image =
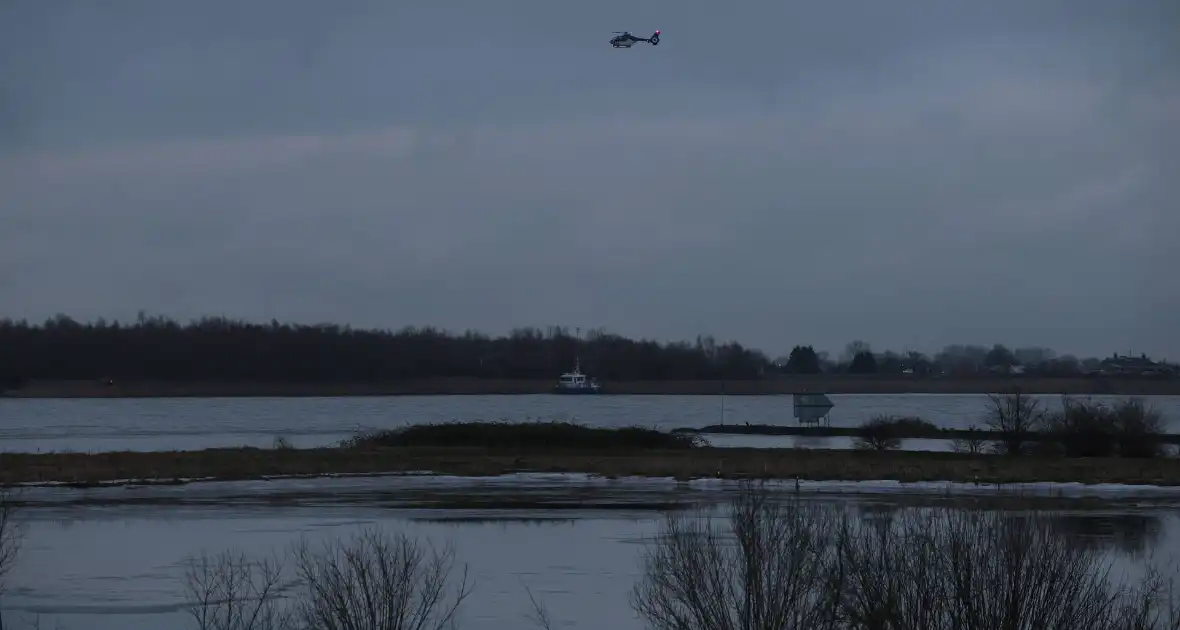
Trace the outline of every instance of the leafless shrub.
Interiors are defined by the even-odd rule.
[[[7,575],[14,565],[22,543],[24,531],[23,527],[16,517],[16,507],[12,493],[6,490],[0,489],[0,599],[4,595]],[[3,612],[0,608],[0,630],[4,630]]]
[[[299,627],[320,630],[438,630],[453,626],[458,608],[470,592],[465,566],[459,585],[449,597],[448,585],[454,565],[454,549],[449,545],[442,550],[431,549],[429,555],[422,546],[404,534],[393,535],[370,529],[353,536],[347,541],[332,540],[315,552],[304,539],[295,550],[296,571],[302,585],[296,601],[295,614]]]
[[[865,422],[860,427],[860,434],[855,441],[856,449],[883,451],[900,449],[902,439],[899,434],[899,421],[885,415],[878,415]]]
[[[16,518],[16,507],[12,493],[6,490],[0,490],[0,595],[5,587],[5,578],[15,563],[23,538],[23,528]]]
[[[528,619],[540,630],[554,630],[554,622],[547,608],[542,602],[537,599],[529,588],[525,586],[525,591],[529,598],[531,609]]]
[[[981,432],[976,425],[972,424],[967,427],[968,435],[952,440],[951,445],[953,451],[961,453],[979,454],[983,452],[985,443],[984,439],[977,434]]]
[[[195,621],[198,630],[285,630],[292,627],[290,613],[281,606],[283,565],[276,560],[249,560],[245,554],[227,551],[215,556],[203,554],[188,561],[185,573],[185,590],[191,602],[189,612]]]
[[[291,442],[284,436],[275,436],[272,442],[272,449],[277,450],[290,450],[294,448]]]
[[[1117,451],[1115,428],[1112,415],[1106,405],[1089,401],[1080,401],[1063,395],[1061,411],[1046,415],[1046,432],[1053,437],[1063,455],[1070,457],[1103,457],[1115,455]]]
[[[1002,628],[1009,629],[1073,628],[1110,629],[1119,618],[1119,592],[1108,579],[1109,568],[1100,554],[1070,545],[1051,528],[1048,519],[1039,514],[1015,516],[993,511],[938,510],[924,512],[908,511],[891,530],[853,540],[846,555],[853,606],[843,607],[852,628],[928,628],[932,629]],[[869,590],[878,582],[886,584],[876,594]]]
[[[834,565],[838,575],[839,597],[838,616],[841,628],[856,629],[898,628],[933,628],[936,621],[939,593],[918,579],[937,558],[932,545],[921,544],[926,533],[916,526],[915,520],[906,515],[891,514],[889,519],[873,519],[855,527],[848,525],[840,528],[841,534],[837,543],[838,562]]]
[[[1139,458],[1158,457],[1166,454],[1163,441],[1163,421],[1160,412],[1145,405],[1141,399],[1129,398],[1110,405],[1089,400],[1077,400],[1067,396],[1062,398],[1062,410],[1045,416],[1046,432],[1051,435],[1064,455],[1071,457],[1103,457],[1116,456]]]
[[[1176,596],[1176,582],[1174,577],[1165,577],[1157,564],[1149,562],[1144,578],[1141,583],[1126,592],[1119,614],[1120,623],[1114,630],[1180,630],[1180,600]]]
[[[984,422],[986,427],[1001,434],[1000,441],[993,445],[997,451],[1011,455],[1022,455],[1029,451],[1030,434],[1040,430],[1044,422],[1045,413],[1039,401],[1017,391],[1002,396],[989,393],[989,403]]]
[[[670,516],[661,535],[644,555],[644,574],[632,593],[632,605],[654,630],[757,630],[807,628],[835,630],[1160,630],[1179,627],[1170,583],[1155,575],[1135,586],[1116,583],[1110,576],[1111,565],[1105,553],[1074,545],[1057,534],[1046,511],[1022,514],[956,509],[905,510],[898,518],[858,522],[845,510],[807,502],[789,493],[776,503],[764,489],[744,487],[728,520],[732,535],[698,517]]]
[[[207,555],[191,560],[185,575],[186,590],[192,601],[190,610],[199,630],[439,630],[453,626],[455,615],[469,592],[465,568],[458,588],[448,597],[448,583],[452,574],[454,553],[450,545],[442,550],[427,549],[404,534],[390,534],[370,528],[345,540],[331,540],[316,550],[304,539],[292,548],[291,574],[279,560],[250,560],[243,554],[226,552],[212,558]]]
[[[1119,453],[1122,457],[1143,458],[1165,456],[1167,452],[1163,442],[1164,426],[1163,416],[1158,410],[1145,404],[1144,400],[1137,398],[1130,398],[1117,402],[1111,409],[1118,441]]]
[[[841,521],[833,506],[797,500],[776,504],[766,492],[749,490],[749,485],[737,496],[728,519],[728,530],[714,525],[707,516],[668,515],[661,537],[646,549],[643,559],[645,573],[631,593],[632,605],[651,628],[658,630],[728,630],[738,628],[749,630],[836,629],[834,593],[822,587],[832,574],[830,568],[835,555],[834,536]]]

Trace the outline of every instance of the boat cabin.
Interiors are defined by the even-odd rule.
[[[580,361],[575,364],[573,371],[561,374],[557,384],[557,390],[560,392],[597,392],[600,387],[598,383],[580,371]]]

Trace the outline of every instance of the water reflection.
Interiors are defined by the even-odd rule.
[[[1048,521],[1054,532],[1080,548],[1105,551],[1112,550],[1137,557],[1141,557],[1160,545],[1165,530],[1163,518],[1159,514],[1143,512],[1126,512],[1079,511],[1052,515]],[[860,501],[855,504],[855,511],[865,523],[883,527],[894,523],[898,515],[905,509],[919,509],[915,504],[907,506],[901,502],[879,501]],[[972,505],[969,509],[1005,509],[993,501]],[[967,509],[968,505],[946,506],[953,502],[947,501],[942,509]],[[1023,518],[1023,510],[1017,507],[1012,513],[1012,518]]]
[[[1142,556],[1159,545],[1164,531],[1163,521],[1158,515],[1137,513],[1101,513],[1095,514],[1077,513],[1054,517],[1051,522],[1055,530],[1078,547],[1087,549],[1114,550],[1137,557]]]
[[[897,502],[871,501],[860,501],[855,504],[857,513],[867,522],[882,522],[889,523],[893,521],[895,516],[903,507],[901,503]]]
[[[846,438],[838,438],[814,436],[795,436],[793,440],[793,444],[796,448],[819,449],[846,448],[850,441]]]
[[[517,628],[528,603],[519,583],[524,576],[568,628],[637,628],[626,597],[638,574],[639,545],[658,532],[663,514],[711,506],[711,514],[724,518],[729,494],[711,489],[688,490],[680,484],[627,488],[626,484],[603,484],[592,488],[497,486],[395,491],[389,480],[380,480],[381,491],[343,486],[315,494],[309,481],[294,501],[244,492],[229,502],[224,494],[192,492],[196,488],[168,489],[171,504],[149,504],[133,490],[103,491],[103,502],[71,503],[44,497],[31,511],[26,552],[10,581],[16,587],[7,603],[26,613],[41,612],[50,628],[57,619],[67,628],[133,630],[137,628],[186,627],[183,615],[144,612],[150,610],[175,610],[183,604],[178,564],[183,557],[203,549],[215,551],[234,547],[262,554],[284,547],[300,535],[342,536],[361,526],[379,524],[457,544],[460,561],[470,563],[479,580],[468,618],[474,628]],[[1015,518],[1031,506],[1059,510],[1051,522],[1060,535],[1079,545],[1137,555],[1175,544],[1177,523],[1163,507],[1152,512],[1133,505],[1119,507],[1097,502],[1089,509],[1044,498],[806,494],[804,500],[842,503],[863,522],[888,526],[913,509],[1004,509]]]

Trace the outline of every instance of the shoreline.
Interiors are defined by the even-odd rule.
[[[798,393],[881,395],[935,394],[983,394],[1019,391],[1026,394],[1146,396],[1159,395],[1180,395],[1180,378],[1118,378],[1096,377],[1057,378],[1025,377],[926,378],[882,376],[817,375],[813,376],[777,376],[761,380],[737,381],[655,381],[603,382],[600,396],[623,395],[663,395],[676,396],[699,395],[788,395]],[[94,380],[34,380],[17,389],[0,393],[0,397],[19,399],[38,398],[113,398],[336,397],[503,395],[552,394],[554,385],[552,380],[473,379],[434,379],[371,383],[258,383],[118,381],[110,385]]]
[[[187,480],[222,481],[260,480],[277,476],[341,475],[430,472],[434,474],[483,477],[515,473],[585,473],[611,478],[634,477],[743,479],[749,478],[841,481],[955,482],[997,484],[1048,482],[1180,486],[1180,460],[1169,458],[1145,459],[1108,458],[1014,457],[943,452],[901,451],[877,452],[795,449],[716,448],[706,447],[672,450],[587,450],[491,449],[460,447],[351,449],[341,448],[287,449],[234,448],[163,452],[29,453],[0,453],[0,486],[53,482],[85,488],[122,480],[182,484]]]
[[[720,425],[715,424],[699,428],[676,428],[670,432],[695,435],[733,435],[778,436],[821,438],[839,437],[848,438],[863,438],[869,433],[863,426],[845,427],[838,426],[742,424]],[[977,440],[981,442],[995,442],[1004,439],[1003,431],[980,428],[972,429],[936,428],[929,430],[889,427],[887,437],[901,439],[922,439],[951,441],[958,440]],[[1022,438],[1029,442],[1059,441],[1059,436],[1039,431],[1027,431]],[[1162,433],[1152,436],[1162,444],[1180,445],[1180,433]]]

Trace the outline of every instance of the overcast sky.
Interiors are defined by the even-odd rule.
[[[389,327],[428,325],[502,333],[515,326],[556,324],[673,340],[708,333],[780,354],[798,342],[837,352],[853,338],[878,348],[934,350],[947,343],[1042,345],[1085,355],[1132,351],[1180,358],[1180,2],[1173,0],[804,1],[604,0],[571,3],[548,0],[249,0],[3,0],[0,4],[0,315],[41,319],[61,311],[78,318],[133,318],[139,309],[183,319],[205,315]],[[616,29],[647,35],[661,28],[662,43],[615,50],[606,43]]]

